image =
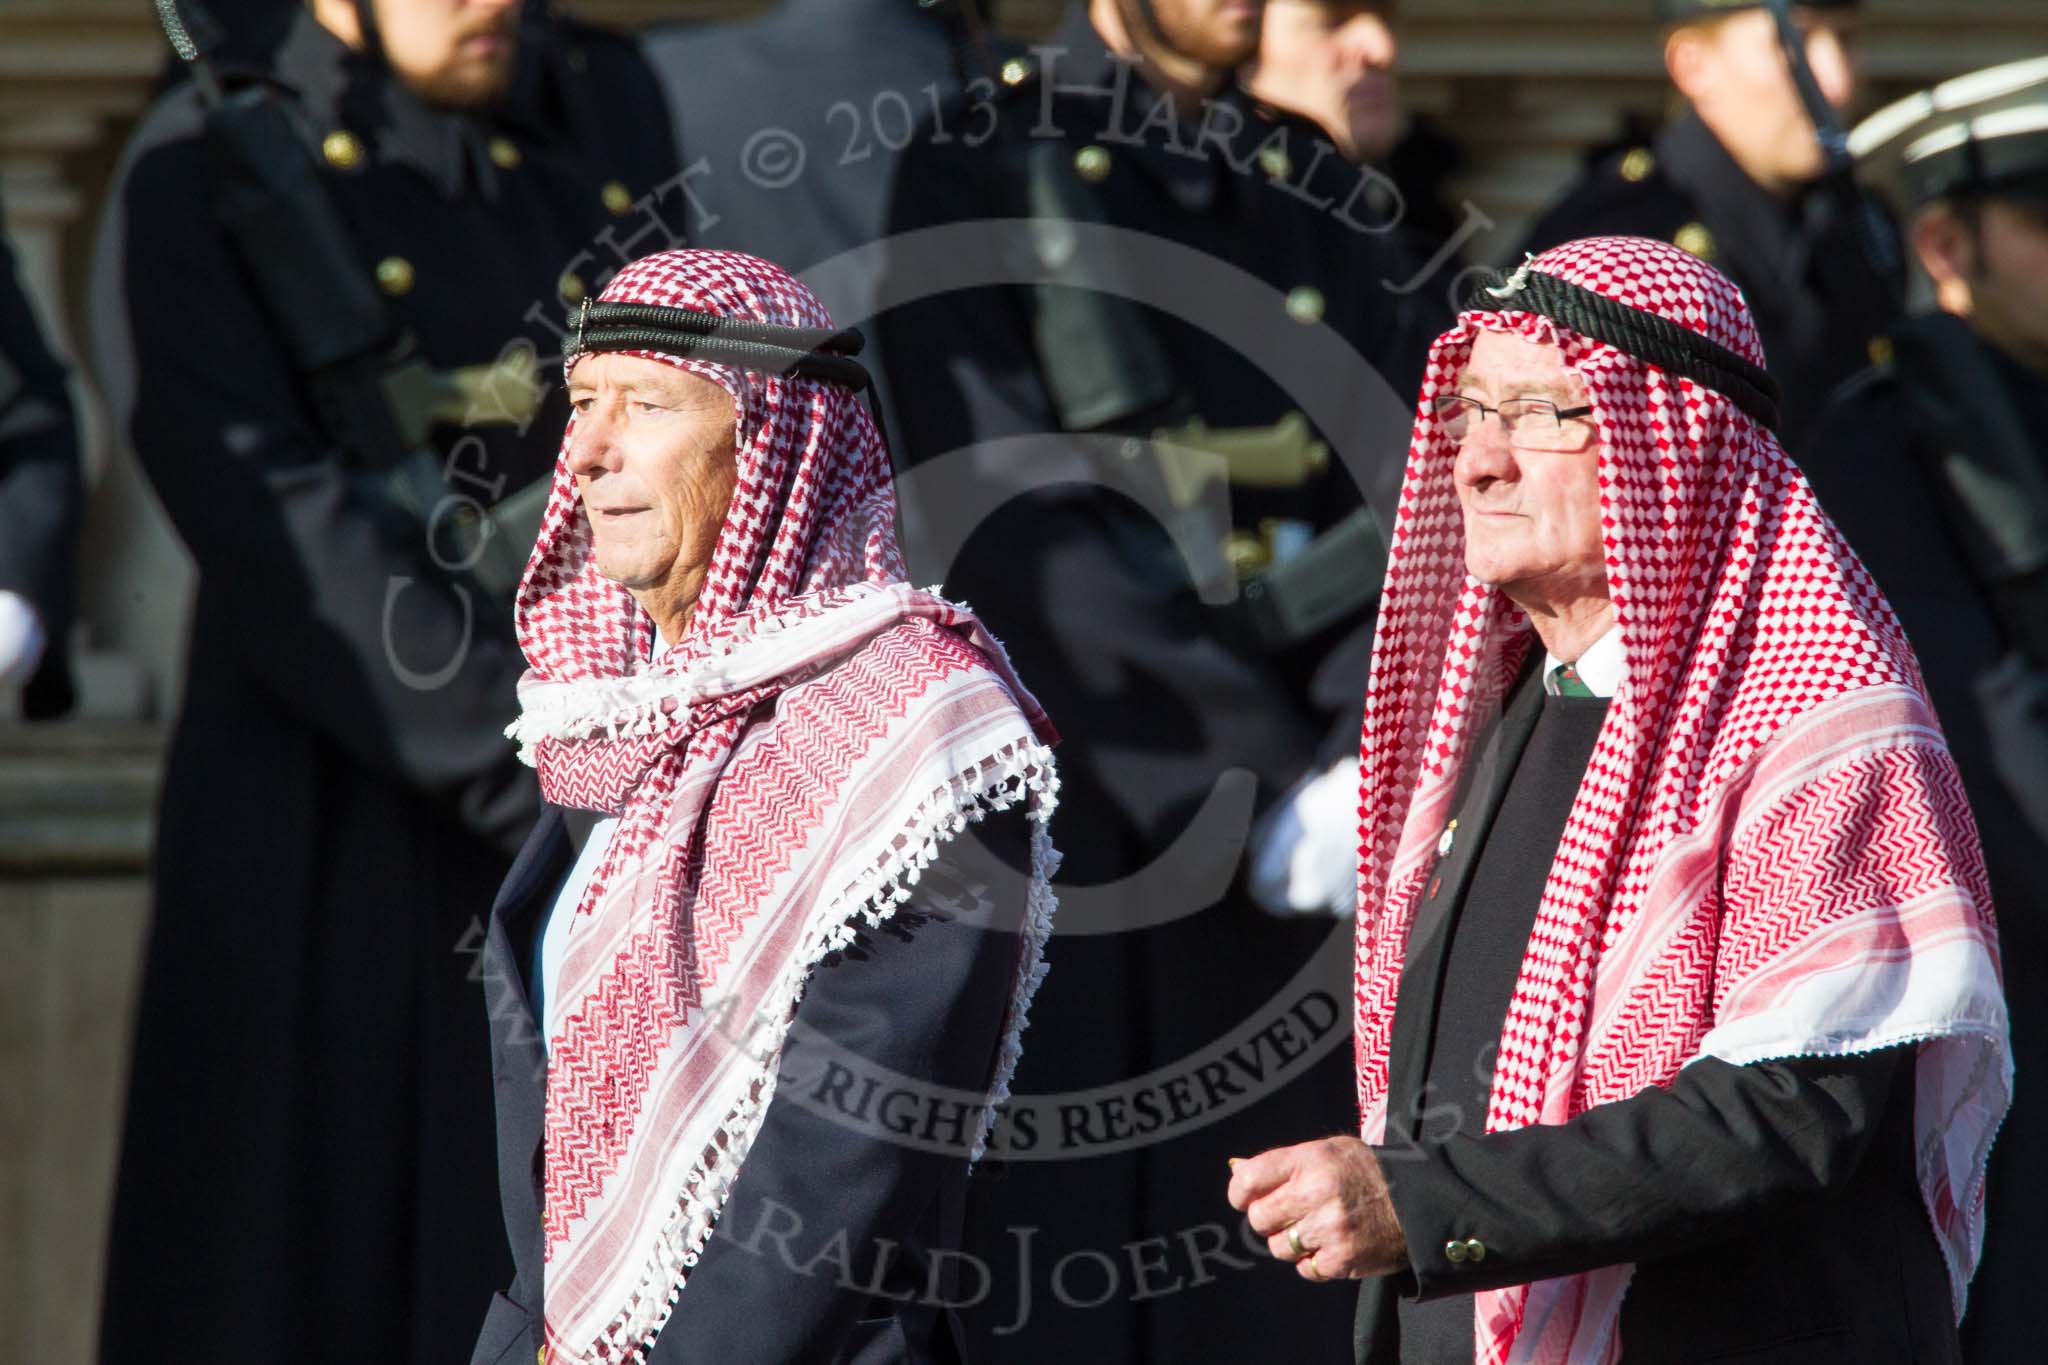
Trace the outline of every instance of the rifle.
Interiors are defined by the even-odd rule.
[[[1855,162],[1844,126],[1821,90],[1806,55],[1805,37],[1791,18],[1791,0],[1764,0],[1764,7],[1772,16],[1797,94],[1812,123],[1823,154],[1823,171],[1818,186],[1833,197],[1854,227],[1856,239],[1872,272],[1887,292],[1887,311],[1895,318],[1904,312],[1904,269],[1897,239],[1873,202],[1858,189],[1855,178]]]

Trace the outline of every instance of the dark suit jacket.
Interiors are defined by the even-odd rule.
[[[798,1010],[780,1083],[716,1228],[650,1355],[650,1365],[745,1362],[749,1365],[880,1365],[884,1362],[957,1365],[963,1358],[952,1307],[974,1301],[988,1289],[975,1265],[954,1255],[968,1170],[964,1158],[896,1143],[822,1115],[791,1098],[799,1086],[818,1098],[830,1093],[829,1076],[803,1057],[806,1033],[902,1075],[959,1090],[986,1089],[1010,997],[1019,946],[1015,933],[956,922],[959,905],[941,905],[937,889],[967,884],[949,874],[950,845],[894,920],[818,966]],[[529,1005],[526,968],[537,921],[555,895],[574,857],[562,811],[550,807],[522,851],[493,909],[483,959],[498,1109],[500,1186],[516,1271],[513,1285],[492,1302],[471,1365],[530,1361],[541,1345],[542,1257],[539,1196],[546,1060]],[[996,853],[1020,862],[1029,834],[1020,809],[985,819],[975,832]],[[1002,925],[1022,909],[1020,880],[993,887]]]
[[[1914,1173],[1912,1137],[1914,1088],[1908,1048],[1849,1058],[1805,1058],[1735,1067],[1710,1058],[1689,1065],[1671,1085],[1590,1110],[1567,1123],[1482,1136],[1483,1105],[1444,1137],[1434,1122],[1441,1100],[1420,1090],[1430,1034],[1444,1028],[1435,1001],[1466,1002],[1490,992],[1480,973],[1514,973],[1519,953],[1454,981],[1446,975],[1448,933],[1420,934],[1404,968],[1391,1048],[1388,1134],[1379,1153],[1408,1248],[1410,1272],[1362,1285],[1353,1348],[1358,1365],[1449,1361],[1441,1317],[1432,1355],[1401,1339],[1401,1296],[1433,1302],[1493,1289],[1631,1261],[1636,1265],[1618,1326],[1626,1365],[1716,1361],[1797,1365],[1946,1365],[1959,1359],[1952,1297]],[[1458,921],[1500,909],[1465,902],[1478,865],[1496,848],[1525,852],[1500,824],[1506,786],[1526,780],[1571,791],[1573,773],[1517,771],[1538,714],[1541,690],[1529,679],[1484,741],[1461,802],[1456,842],[1437,870]],[[1482,1242],[1484,1258],[1451,1260],[1450,1243]]]

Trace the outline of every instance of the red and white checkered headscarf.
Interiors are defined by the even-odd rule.
[[[1916,1046],[1916,1148],[1921,1186],[1960,1308],[1981,1240],[1984,1160],[2009,1098],[2011,1064],[1988,887],[1964,792],[1895,617],[1774,437],[1722,394],[1525,310],[1507,293],[1494,311],[1468,312],[1434,345],[1422,390],[1375,641],[1362,741],[1361,878],[1355,1021],[1363,1136],[1385,1140],[1390,1028],[1409,933],[1465,761],[1533,644],[1529,620],[1508,598],[1468,576],[1453,467],[1457,448],[1430,411],[1434,397],[1453,390],[1481,328],[1555,345],[1589,390],[1598,432],[1604,557],[1626,665],[1568,819],[1500,1038],[1486,1131],[1557,1122],[1671,1081],[1687,1062],[1710,1055],[1734,1063]],[[1737,286],[1684,251],[1642,238],[1596,238],[1561,245],[1529,267],[1678,323],[1761,366],[1764,356]],[[1616,1328],[1629,1265],[1476,1296],[1478,1362],[1614,1362],[1623,1353]]]
[[[570,925],[562,974],[548,994],[549,1063],[544,1144],[545,1326],[553,1358],[566,1362],[638,1360],[668,1317],[764,1117],[797,1001],[816,962],[900,905],[939,845],[988,812],[1026,802],[1033,821],[1033,865],[1020,955],[992,1097],[1006,1094],[1052,908],[1048,880],[1056,859],[1044,830],[1057,794],[1050,726],[994,641],[965,608],[904,584],[886,456],[859,394],[838,384],[635,350],[703,376],[733,396],[738,481],[684,640],[653,663],[654,624],[626,589],[600,576],[565,437],[549,506],[516,603],[518,635],[530,665],[513,734],[537,768],[548,800],[621,818]],[[638,261],[615,276],[603,299],[689,308],[743,320],[831,329],[814,295],[777,267],[738,253],[675,250]]]

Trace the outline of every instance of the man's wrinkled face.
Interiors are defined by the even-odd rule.
[[[1691,44],[1691,53],[1683,58],[1667,47],[1667,60],[1683,93],[1743,168],[1767,188],[1778,189],[1810,183],[1825,167],[1813,124],[1801,102],[1772,15],[1758,7],[1685,29],[1672,42]],[[1804,36],[1806,57],[1823,96],[1840,113],[1855,97],[1858,77],[1856,56],[1857,20],[1852,11],[1794,8],[1793,20]]]
[[[1535,451],[1514,448],[1497,415],[1471,423],[1455,461],[1454,478],[1464,515],[1467,571],[1525,606],[1562,607],[1577,600],[1608,597],[1601,530],[1598,472],[1599,443],[1590,418],[1567,419],[1569,450]],[[1588,402],[1584,382],[1565,368],[1559,348],[1511,334],[1481,331],[1454,391],[1493,406],[1509,398],[1545,398],[1563,410]]]
[[[403,83],[424,100],[451,108],[470,109],[489,105],[501,97],[511,81],[517,57],[519,0],[372,0],[375,20],[387,61]]]
[[[1263,0],[1153,0],[1153,13],[1169,48],[1209,69],[1229,70],[1249,60],[1258,47]]]
[[[1385,0],[1268,0],[1258,51],[1247,73],[1247,87],[1261,100],[1309,117],[1322,126],[1348,159],[1382,161],[1394,146],[1399,116],[1393,67],[1398,51]]]
[[[601,353],[582,358],[571,373],[567,389],[576,414],[568,461],[589,519],[599,573],[631,590],[673,642],[668,626],[683,619],[702,585],[736,484],[736,415],[734,398],[716,383],[663,362],[621,354]]]

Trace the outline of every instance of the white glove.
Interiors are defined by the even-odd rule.
[[[1358,835],[1359,764],[1356,757],[1347,757],[1323,772],[1304,777],[1263,819],[1253,835],[1248,886],[1255,900],[1272,914],[1355,914]]]
[[[17,686],[25,683],[35,671],[43,656],[46,639],[44,628],[37,612],[27,599],[16,593],[0,589],[0,686]]]

